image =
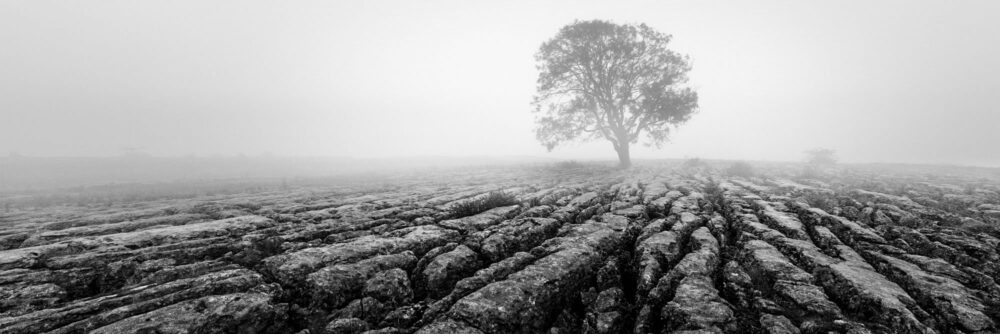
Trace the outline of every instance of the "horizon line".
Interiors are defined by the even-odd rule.
[[[175,155],[131,154],[107,155],[81,155],[77,156],[57,155],[28,155],[15,153],[1,156],[0,160],[23,159],[131,159],[135,160],[148,159],[294,159],[329,159],[363,161],[418,160],[425,159],[469,159],[492,160],[541,160],[553,162],[566,161],[607,162],[615,162],[612,157],[548,157],[533,155],[415,155],[381,156],[313,155],[247,154],[236,153],[232,154],[197,154]],[[999,165],[929,162],[860,161],[837,161],[843,165],[897,165],[996,168],[1000,168]],[[695,156],[691,157],[659,157],[653,158],[640,156],[632,158],[639,161],[678,160],[700,159],[710,161],[720,161],[768,163],[803,163],[803,160],[745,159],[706,157]]]

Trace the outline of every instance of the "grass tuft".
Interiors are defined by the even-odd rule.
[[[723,205],[723,190],[721,187],[719,182],[713,178],[710,178],[708,183],[705,185],[704,189],[705,199],[710,202],[711,206],[711,210],[716,212],[720,212]]]

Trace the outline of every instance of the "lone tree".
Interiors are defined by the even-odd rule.
[[[691,67],[688,57],[667,49],[671,36],[656,31],[644,24],[634,25],[622,25],[600,20],[575,22],[562,28],[555,37],[543,44],[536,56],[540,72],[537,82],[537,93],[532,104],[537,117],[536,137],[550,151],[560,143],[576,139],[589,140],[604,138],[612,143],[622,167],[630,167],[629,144],[637,142],[643,132],[649,141],[648,145],[659,147],[667,140],[670,127],[685,123],[698,108],[698,96],[694,90],[684,86]]]

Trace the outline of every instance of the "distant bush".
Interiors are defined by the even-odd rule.
[[[836,155],[836,151],[830,149],[820,148],[805,151],[806,155],[806,163],[812,166],[832,166],[836,164],[837,160]]]
[[[805,179],[823,179],[823,173],[820,169],[815,166],[811,165],[805,165],[802,170],[798,177]]]
[[[733,176],[746,177],[753,177],[757,175],[756,171],[753,166],[746,162],[738,161],[729,166],[725,171],[727,175]]]
[[[801,196],[802,200],[812,207],[821,209],[829,213],[835,213],[832,211],[838,207],[836,199],[829,195],[824,194],[816,192],[808,192]]]
[[[499,207],[519,204],[516,196],[504,191],[492,191],[485,196],[462,202],[452,206],[450,210],[452,218],[459,218],[473,215],[484,212],[491,209]]]
[[[708,164],[700,158],[690,158],[683,162],[681,167],[684,169],[701,169],[708,168]]]
[[[556,170],[569,170],[583,168],[584,164],[574,160],[569,160],[567,161],[563,161],[553,164],[552,168]]]

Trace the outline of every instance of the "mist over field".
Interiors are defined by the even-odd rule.
[[[899,1],[815,3],[783,2],[725,3],[636,2],[612,6],[597,2],[536,2],[470,3],[461,1],[407,2],[310,2],[280,6],[266,2],[208,3],[198,1],[69,3],[5,0],[0,6],[0,35],[5,49],[0,58],[0,152],[30,157],[111,157],[136,153],[163,157],[210,156],[342,157],[357,158],[525,156],[552,159],[614,160],[606,140],[564,145],[548,153],[535,138],[531,101],[537,78],[534,56],[540,44],[572,20],[602,18],[621,23],[643,23],[672,36],[671,49],[691,57],[690,85],[700,94],[700,108],[688,123],[673,130],[663,149],[635,144],[631,154],[638,159],[691,158],[785,161],[800,161],[804,150],[823,147],[836,150],[842,162],[928,163],[997,167],[1000,159],[993,143],[1000,141],[1000,102],[992,96],[1000,87],[1000,25],[991,14],[1000,9],[994,1],[965,1],[960,3]]]

